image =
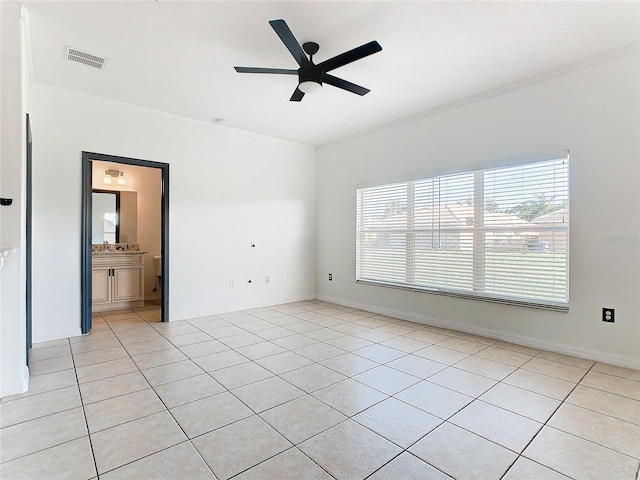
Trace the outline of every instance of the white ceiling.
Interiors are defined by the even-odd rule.
[[[204,1],[40,2],[21,1],[28,8],[34,81],[168,112],[208,122],[220,119],[223,125],[312,145],[320,145],[571,65],[617,51],[638,51],[640,3],[636,1],[503,2],[301,1]],[[321,44],[316,63],[375,39],[384,47],[382,51],[331,73],[372,90],[363,97],[329,86],[297,103],[288,101],[297,84],[296,76],[237,74],[234,65],[297,69],[297,65],[267,21],[283,17],[300,43],[314,41]],[[65,44],[109,58],[102,71],[63,59]]]

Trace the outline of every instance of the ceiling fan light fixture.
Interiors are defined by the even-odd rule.
[[[310,80],[306,80],[301,82],[298,87],[300,91],[301,91],[306,94],[312,94],[312,93],[320,91],[322,88],[322,84],[318,82]]]

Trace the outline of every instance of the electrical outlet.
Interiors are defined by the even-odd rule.
[[[253,283],[253,281],[251,277],[248,277],[247,279],[247,283],[248,285],[252,285]]]
[[[332,281],[332,273],[329,273],[328,276],[328,280],[331,281]]]
[[[270,276],[265,276],[264,278],[264,282],[265,284],[269,284],[270,282]]]
[[[612,323],[614,323],[615,319],[615,310],[612,308],[603,308],[602,311],[602,321]]]

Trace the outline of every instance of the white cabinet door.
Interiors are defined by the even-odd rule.
[[[134,300],[143,300],[143,270],[141,266],[137,267],[133,267],[118,267],[114,268],[115,274],[113,278],[113,302],[129,301]]]
[[[92,269],[92,305],[98,305],[110,303],[112,302],[111,295],[112,291],[111,287],[112,279],[109,275],[110,268]]]

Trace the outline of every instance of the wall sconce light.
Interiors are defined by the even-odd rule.
[[[103,181],[104,184],[111,184],[116,183],[119,185],[125,185],[126,183],[124,177],[124,173],[123,171],[108,169],[110,170],[105,170],[105,173]]]

